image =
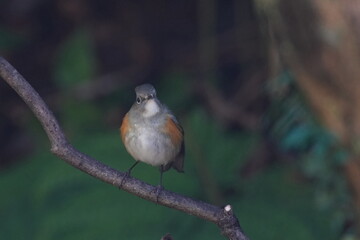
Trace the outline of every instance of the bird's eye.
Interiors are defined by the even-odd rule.
[[[136,103],[139,104],[142,102],[142,99],[139,97],[136,98]]]

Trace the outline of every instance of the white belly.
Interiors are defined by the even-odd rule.
[[[133,134],[130,134],[125,138],[128,143],[127,149],[132,156],[137,160],[144,162],[151,165],[156,166],[164,165],[168,163],[174,159],[176,153],[170,139],[165,137],[161,135],[156,131],[151,130],[147,128],[143,128]]]

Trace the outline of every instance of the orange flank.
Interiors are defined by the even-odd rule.
[[[125,137],[129,129],[129,124],[128,115],[127,113],[123,119],[120,129],[121,137],[124,144],[125,144]]]
[[[170,117],[168,117],[165,127],[164,132],[170,136],[172,143],[176,146],[181,146],[181,144],[183,140],[183,131],[180,125],[179,125]]]

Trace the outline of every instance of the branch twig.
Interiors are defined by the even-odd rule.
[[[128,177],[126,181],[121,185],[121,181],[126,174],[116,170],[80,152],[71,145],[67,140],[62,130],[54,116],[40,96],[32,87],[4,58],[0,57],[0,76],[13,88],[29,107],[33,112],[42,125],[51,143],[51,152],[71,165],[92,176],[142,198],[168,207],[173,208],[209,221],[218,225],[222,232],[228,239],[235,240],[246,240],[248,239],[244,234],[235,215],[234,215],[230,205],[227,206],[223,209],[216,206],[189,198],[167,190],[163,190],[159,196],[157,202],[156,187],[150,185],[132,177]]]

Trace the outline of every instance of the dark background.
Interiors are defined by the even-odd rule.
[[[351,194],[341,168],[350,153],[333,133],[325,128],[309,108],[309,102],[297,82],[296,72],[283,62],[279,68],[273,45],[269,43],[274,36],[268,30],[269,22],[264,20],[257,5],[251,0],[237,1],[109,1],[59,0],[53,1],[35,0],[25,1],[0,1],[0,53],[23,75],[45,100],[57,117],[71,143],[81,151],[123,172],[133,164],[133,159],[125,150],[119,136],[119,128],[122,118],[135,99],[134,88],[141,83],[150,82],[156,87],[159,99],[171,108],[184,127],[186,144],[185,175],[172,171],[164,173],[164,185],[166,189],[219,205],[232,204],[244,230],[251,239],[341,239],[346,236],[355,236],[356,224]],[[169,232],[176,239],[223,239],[215,225],[185,214],[150,203],[109,186],[78,171],[50,154],[48,141],[40,125],[22,101],[4,82],[0,81],[0,232],[2,239],[157,239]],[[154,185],[158,184],[159,170],[141,163],[133,172],[133,176]]]

